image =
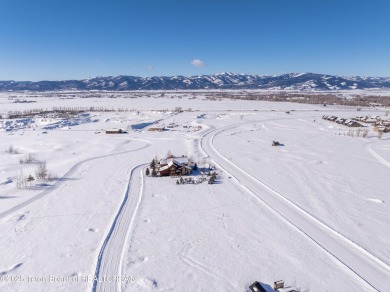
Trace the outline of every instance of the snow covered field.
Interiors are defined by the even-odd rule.
[[[247,291],[248,286],[256,280],[269,284],[280,279],[305,291],[389,291],[390,266],[390,190],[387,180],[390,176],[390,134],[385,132],[380,140],[370,125],[367,138],[348,136],[351,128],[321,119],[322,115],[332,115],[347,118],[358,115],[384,116],[385,109],[362,109],[287,103],[275,103],[255,101],[206,100],[202,97],[178,98],[171,95],[158,98],[97,98],[23,97],[37,102],[31,103],[14,103],[5,92],[0,97],[0,115],[6,116],[7,112],[58,107],[100,107],[112,110],[107,112],[92,111],[69,118],[36,117],[19,119],[0,119],[0,291]],[[169,150],[176,155],[190,155],[199,166],[214,164],[218,173],[217,184],[208,183],[176,185],[176,179],[167,177],[156,178],[145,176],[145,169],[154,157],[164,158]],[[52,180],[34,180],[21,188],[17,188],[18,177],[32,175],[44,160]],[[124,129],[126,134],[106,135],[105,129]],[[163,132],[147,131],[152,127],[166,127],[170,124],[176,125]],[[20,163],[31,154],[34,159],[29,163]],[[270,146],[275,139],[284,145],[276,147]],[[180,106],[185,112],[174,112]]]

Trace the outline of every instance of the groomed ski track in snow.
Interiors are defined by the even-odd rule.
[[[388,287],[388,280],[390,277],[390,267],[385,263],[361,247],[322,222],[288,199],[257,178],[247,172],[230,161],[224,156],[214,147],[213,142],[214,138],[225,131],[247,123],[245,122],[212,130],[203,136],[199,144],[203,150],[212,160],[233,177],[237,180],[238,184],[247,192],[257,200],[271,209],[316,243],[374,289],[378,291],[387,291]]]
[[[100,279],[94,281],[92,291],[121,291],[121,281],[116,281],[114,277],[120,277],[122,273],[122,265],[123,255],[125,250],[124,247],[130,234],[141,202],[143,191],[143,168],[145,168],[147,164],[143,164],[135,167],[130,171],[130,176],[128,185],[121,205],[101,248],[98,258],[95,274],[95,279]],[[103,276],[108,277],[111,281],[104,281],[101,279]]]

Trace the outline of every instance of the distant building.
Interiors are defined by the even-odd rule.
[[[106,134],[122,134],[123,132],[123,130],[121,129],[108,129],[110,130],[106,130]]]
[[[163,127],[152,127],[154,128],[149,128],[148,131],[153,131],[162,132],[166,129]]]
[[[260,282],[257,281],[255,282],[249,286],[250,291],[253,292],[267,292],[267,290],[262,286]]]
[[[347,125],[349,127],[362,127],[362,126],[359,122],[355,121],[350,121],[347,123],[344,124]]]

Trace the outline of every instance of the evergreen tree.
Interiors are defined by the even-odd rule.
[[[148,177],[150,175],[150,171],[149,168],[147,168],[145,173]]]
[[[150,168],[155,169],[155,165],[156,165],[155,159],[154,158],[150,164]]]

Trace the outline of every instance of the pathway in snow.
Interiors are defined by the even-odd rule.
[[[100,279],[93,282],[93,291],[120,291],[121,289],[122,264],[125,248],[124,248],[129,236],[132,232],[134,226],[134,222],[141,202],[143,191],[143,169],[148,164],[143,164],[135,167],[131,170],[130,175],[129,183],[125,193],[123,201],[112,224],[109,232],[102,245],[98,258],[95,274],[95,279]],[[102,279],[106,276],[106,280]]]
[[[370,154],[371,156],[375,158],[378,162],[389,168],[390,168],[390,162],[389,162],[382,157],[375,151],[372,149],[371,144],[374,142],[369,142],[365,144],[366,151],[367,150]]]
[[[51,193],[51,192],[59,187],[63,184],[66,183],[67,179],[71,178],[74,173],[76,172],[79,167],[85,163],[90,161],[107,157],[119,155],[128,153],[141,150],[145,148],[150,146],[150,142],[147,144],[138,148],[126,151],[110,154],[98,156],[86,159],[79,162],[73,166],[60,178],[51,186],[47,189],[38,194],[31,198],[11,208],[1,213],[0,214],[0,220],[10,215],[32,203]],[[146,141],[140,140],[144,142]]]
[[[213,139],[217,135],[240,125],[236,124],[211,131],[202,138],[201,146],[206,153],[223,169],[231,176],[236,178],[239,184],[250,194],[256,199],[267,206],[282,217],[315,242],[367,283],[373,288],[379,291],[386,291],[388,288],[388,279],[390,279],[390,267],[385,263],[358,245],[314,217],[263,182],[253,176],[230,161],[219,152],[213,145]]]

